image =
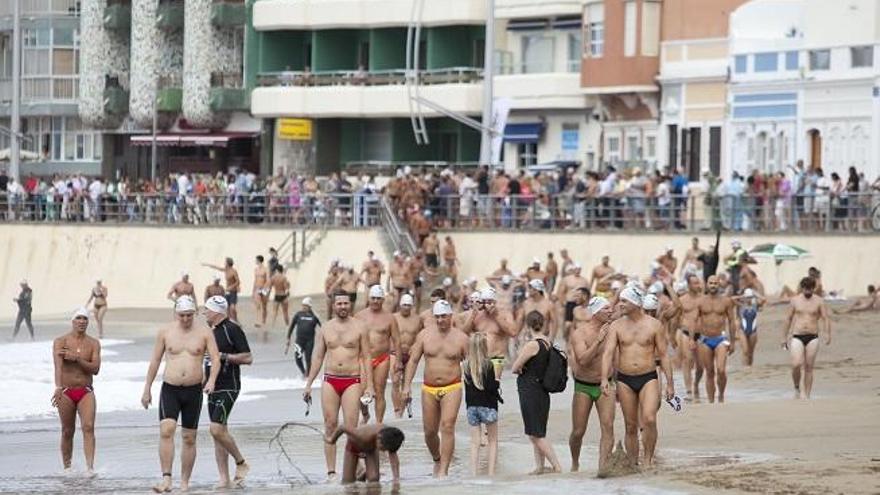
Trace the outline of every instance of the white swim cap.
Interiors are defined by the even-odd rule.
[[[540,267],[541,262],[539,258],[535,257],[534,259],[533,257],[532,263],[533,267],[535,265],[539,265]]]
[[[182,270],[180,273],[181,278],[190,276],[189,275],[189,274],[186,270]]]
[[[480,300],[485,301],[496,301],[496,292],[493,288],[489,287],[482,290],[479,292]]]
[[[227,314],[228,307],[228,303],[223,296],[211,296],[205,303],[205,308],[213,312],[223,314]]]
[[[465,284],[467,285],[471,285],[476,284],[478,280],[476,277],[472,276],[467,279],[466,278]]]
[[[177,313],[194,312],[196,311],[196,306],[194,300],[188,295],[183,295],[178,298],[175,303],[175,310]]]
[[[441,299],[434,303],[432,312],[434,316],[451,315],[453,314],[452,308],[450,304],[445,300]]]
[[[748,297],[746,298],[751,298],[755,296],[755,292],[750,288],[746,288],[743,292],[743,296]]]
[[[376,285],[371,286],[369,292],[369,297],[372,298],[383,298],[385,297],[385,293],[383,289],[380,285],[376,284]]]
[[[481,299],[481,295],[480,291],[473,291],[469,296],[469,300],[471,303],[475,303],[480,301]]]
[[[452,286],[453,283],[452,278],[448,277],[447,277],[443,279],[442,284],[444,287],[448,287]]]
[[[605,298],[600,296],[596,296],[591,298],[588,304],[588,308],[590,315],[594,315],[610,304],[610,302]]]
[[[662,293],[664,289],[664,285],[663,283],[659,281],[654,281],[656,282],[652,283],[648,290],[649,294],[658,294]]]
[[[642,304],[643,309],[648,311],[657,310],[659,307],[659,300],[655,294],[649,293],[643,297]]]
[[[543,282],[539,279],[532,279],[529,283],[529,285],[532,289],[543,292],[545,291],[545,287]]]
[[[71,317],[71,321],[79,317],[84,317],[88,319],[89,317],[89,313],[86,307],[80,307],[75,310]]]
[[[673,288],[676,293],[677,294],[681,294],[688,291],[688,285],[686,281],[682,280],[674,283]]]
[[[504,274],[501,279],[502,284],[504,285],[508,285],[512,282],[512,278],[510,275],[506,274]]]
[[[613,282],[612,280],[611,286],[612,290],[620,290],[623,286],[622,282],[619,280],[614,280]]]
[[[305,306],[311,306],[312,304],[312,299],[309,297],[305,297],[302,301],[302,303],[301,304]]]
[[[736,249],[740,248],[742,244],[741,243],[738,239],[734,239],[731,243],[732,247]]]
[[[620,299],[627,301],[640,307],[642,306],[642,302],[643,296],[642,291],[635,286],[628,286],[623,289],[619,295]]]
[[[409,294],[403,294],[400,299],[400,306],[413,306],[414,304],[413,296]]]
[[[217,282],[221,281],[221,276],[219,275],[214,275],[213,280],[213,281]]]
[[[651,270],[657,270],[661,268],[661,266],[659,262],[655,261],[652,261],[650,266]]]

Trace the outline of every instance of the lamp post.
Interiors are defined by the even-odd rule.
[[[21,145],[20,138],[21,124],[20,120],[21,90],[21,28],[20,24],[21,18],[21,10],[20,0],[13,0],[13,45],[12,78],[12,100],[10,134],[11,139],[10,176],[18,182],[20,182],[20,153]]]

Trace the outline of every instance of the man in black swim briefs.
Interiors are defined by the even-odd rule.
[[[831,345],[831,326],[828,311],[821,297],[814,294],[816,287],[815,278],[806,277],[800,281],[801,293],[791,299],[782,342],[782,347],[790,351],[792,362],[792,376],[795,392],[795,398],[810,398],[813,382],[813,370],[819,346],[819,338],[820,330],[824,330],[825,336],[825,345]],[[801,373],[803,369],[803,390],[801,386]]]

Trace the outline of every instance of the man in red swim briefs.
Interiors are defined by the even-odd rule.
[[[96,403],[92,386],[93,376],[98,374],[100,366],[100,344],[98,340],[85,334],[89,323],[89,311],[81,307],[73,314],[71,331],[54,340],[53,345],[54,374],[55,390],[51,400],[53,406],[57,408],[62,428],[61,452],[65,472],[70,471],[77,413],[80,417],[83,438],[83,444],[88,476],[94,476],[95,439],[94,430]]]
[[[315,347],[309,374],[303,393],[303,399],[307,402],[311,401],[311,387],[322,367],[324,368],[324,379],[321,388],[321,402],[326,435],[332,435],[338,427],[340,409],[342,409],[344,425],[351,429],[356,429],[362,396],[367,403],[375,396],[372,377],[373,369],[370,363],[371,356],[368,329],[361,320],[351,317],[352,303],[346,292],[338,291],[332,295],[334,316],[316,337]],[[325,444],[325,456],[329,479],[336,479],[336,445]],[[361,377],[361,370],[365,370],[366,376]],[[364,383],[367,389],[364,394]]]
[[[374,404],[376,417],[376,421],[381,424],[383,421],[386,408],[385,390],[392,363],[390,358],[391,354],[400,355],[400,335],[396,320],[390,311],[384,309],[385,293],[381,285],[373,285],[369,290],[369,296],[368,307],[354,315],[365,324],[369,333],[369,337],[371,353],[371,363],[373,370],[373,382],[376,395]],[[396,372],[402,370],[403,366],[399,361],[393,364],[397,367]]]

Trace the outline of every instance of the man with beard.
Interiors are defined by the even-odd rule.
[[[533,311],[539,312],[544,318],[544,328],[543,333],[548,337],[551,342],[554,342],[558,329],[558,325],[556,319],[556,312],[551,301],[544,295],[545,287],[543,282],[538,279],[532,279],[529,283],[529,296],[523,304],[522,315],[526,315]],[[522,316],[519,320],[518,328],[525,328],[525,318]]]
[[[590,283],[585,277],[581,276],[581,269],[580,265],[575,263],[569,266],[569,271],[561,281],[556,295],[558,301],[564,302],[564,315],[563,338],[567,339],[573,324],[574,318],[574,311],[578,304],[579,294],[580,289],[585,289],[589,291]]]
[[[793,297],[790,302],[790,309],[787,317],[782,347],[789,350],[792,358],[792,376],[795,392],[795,398],[810,398],[813,382],[813,372],[819,346],[819,336],[820,330],[825,329],[825,345],[831,345],[831,325],[827,310],[821,297],[815,297],[816,281],[810,277],[804,277],[799,284],[801,293]],[[801,373],[803,369],[803,389],[801,389]]]
[[[701,324],[699,343],[697,350],[697,355],[706,376],[706,391],[710,403],[715,403],[716,391],[719,403],[723,403],[727,380],[727,358],[735,352],[735,339],[730,339],[727,335],[734,335],[738,326],[735,303],[731,298],[721,293],[718,276],[713,275],[707,280],[706,293],[700,299],[698,303],[698,320]]]

